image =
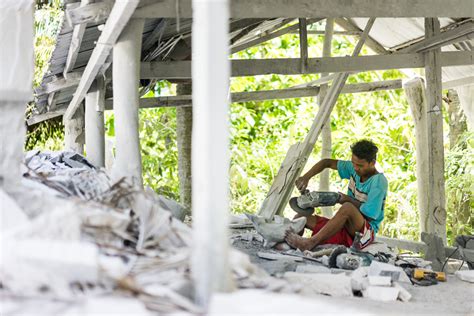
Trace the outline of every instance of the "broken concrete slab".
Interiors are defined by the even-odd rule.
[[[369,286],[367,289],[363,290],[363,296],[370,299],[374,300],[387,302],[388,301],[396,301],[398,297],[400,290],[397,288],[392,287],[376,286]]]
[[[298,283],[303,285],[302,294],[309,295],[320,294],[324,294],[337,297],[351,297],[353,296],[351,284],[351,278],[343,274],[330,274],[320,273],[314,274],[291,272],[286,272],[283,277],[290,282]]]

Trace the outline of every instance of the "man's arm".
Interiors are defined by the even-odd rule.
[[[342,205],[343,204],[347,202],[353,204],[359,211],[362,204],[361,202],[343,193],[339,192],[340,198],[338,201],[338,203]]]
[[[322,172],[324,169],[329,168],[336,170],[337,170],[337,164],[338,160],[332,159],[322,159],[317,163],[307,172],[302,176],[298,178],[295,182],[295,184],[299,191],[302,192],[307,188],[310,179],[316,175]]]

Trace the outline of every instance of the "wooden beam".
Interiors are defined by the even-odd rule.
[[[397,53],[414,53],[425,52],[429,50],[439,48],[443,46],[466,40],[473,39],[474,37],[474,22],[469,22],[455,28],[445,31],[429,38],[424,39],[407,47],[397,50]]]
[[[449,89],[453,88],[458,87],[469,85],[474,85],[474,76],[470,76],[464,78],[453,80],[443,82],[442,85],[443,89]]]
[[[412,54],[400,54],[348,57],[308,58],[308,64],[307,73],[316,73],[357,72],[392,69],[415,68],[421,68],[425,66],[423,53],[414,53]],[[300,58],[291,58],[283,59],[263,59],[241,60],[232,60],[232,77],[263,75],[270,74],[295,75],[302,74],[300,67]],[[191,61],[179,61],[171,62],[156,62],[142,63],[141,74],[141,79],[187,79],[191,77]],[[442,66],[452,66],[471,65],[474,61],[474,52],[442,52],[440,55],[440,62]]]
[[[427,142],[428,138],[427,119],[427,109],[425,87],[425,81],[421,78],[415,78],[403,84],[407,100],[410,107],[414,122],[415,130],[416,170],[417,192],[417,198],[419,214],[419,222],[420,232],[425,232],[429,215],[428,210],[428,164],[428,146]]]
[[[69,73],[67,78],[62,77],[45,84],[35,90],[35,95],[38,96],[48,94],[76,86],[78,85],[81,79],[83,72],[73,72]]]
[[[139,3],[140,0],[116,1],[107,21],[86,67],[82,78],[71,102],[68,107],[63,119],[67,120],[71,118],[83,100],[93,81],[97,76],[102,67],[106,61],[114,44],[131,17],[135,9]]]
[[[249,41],[248,42],[240,43],[238,45],[231,47],[231,53],[235,53],[251,47],[256,46],[260,44],[275,38],[279,37],[288,33],[292,31],[300,29],[299,28],[299,24],[297,23],[293,25],[280,30]],[[309,25],[317,22],[323,19],[320,18],[318,19],[312,19],[307,21],[307,25]]]
[[[274,90],[255,91],[247,92],[235,92],[231,94],[231,103],[250,102],[279,99],[299,98],[306,97],[313,97],[318,95],[319,91],[319,87],[305,87],[303,88],[294,88]],[[187,107],[192,106],[192,99],[191,95],[180,95],[178,96],[167,96],[151,98],[140,98],[140,109],[163,107]],[[396,89],[402,88],[402,80],[390,80],[386,81],[379,81],[367,83],[350,84],[345,86],[342,90],[341,94],[356,93],[364,93]],[[27,120],[28,125],[34,125],[46,120],[61,116],[65,113],[65,108],[34,116]],[[105,110],[113,110],[113,99],[107,99],[105,102]]]
[[[362,33],[362,30],[350,19],[340,18],[335,19],[335,21],[338,25],[347,31],[357,32]],[[371,37],[369,35],[366,42],[366,46],[373,50],[375,52],[380,55],[384,55],[389,53],[383,46]]]
[[[80,23],[82,24],[75,25],[73,30],[71,42],[70,44],[66,62],[63,72],[63,76],[68,79],[68,73],[72,71],[76,62],[79,52],[84,34],[86,29],[87,23]],[[86,6],[90,3],[90,0],[81,0],[80,8]]]
[[[86,5],[77,7],[70,9],[66,9],[66,16],[68,21],[70,25],[74,26],[89,23],[99,23],[105,21],[110,14],[112,10],[114,1],[100,1],[102,2],[93,3]]]
[[[392,238],[381,236],[376,236],[375,241],[380,242],[386,243],[389,247],[402,249],[407,250],[418,253],[425,253],[427,250],[427,246],[424,242],[401,239]],[[446,257],[450,257],[454,259],[463,260],[460,255],[460,251],[455,251],[457,247],[448,246],[444,246]],[[474,250],[467,249],[463,249],[464,254],[468,260],[474,261]]]
[[[445,0],[395,0],[389,1],[369,0],[271,0],[239,0],[230,2],[230,18],[263,18],[286,17],[299,18],[304,17],[308,18],[319,17],[431,17],[444,17],[461,18],[474,15],[473,10],[472,0],[450,0],[448,6]],[[180,0],[179,12],[177,12],[175,0],[164,0],[137,10],[133,17],[146,18],[168,17],[173,18],[192,18],[191,0]]]
[[[331,126],[331,118],[329,117],[321,132],[321,159],[332,158],[332,149]],[[332,45],[332,41],[334,29],[334,18],[327,18],[326,20],[325,33],[323,47],[322,57],[331,57]],[[330,187],[329,176],[329,170],[326,169],[321,172],[319,178],[319,191],[329,191]],[[318,96],[318,104],[321,105],[324,101],[328,88],[328,84],[324,84],[320,86],[320,93]],[[322,207],[321,211],[324,217],[331,218],[333,214],[333,207]],[[330,73],[321,73],[321,78],[327,77]]]
[[[308,55],[308,51],[307,30],[307,20],[304,18],[300,18],[299,21],[299,34],[300,54],[301,64],[300,68],[302,73],[305,73],[307,68]]]
[[[334,30],[333,35],[344,36],[360,36],[362,32],[363,31],[335,31]],[[308,30],[307,33],[309,35],[325,35],[325,31],[321,30]],[[299,31],[295,30],[296,31],[288,32],[291,34],[299,34]]]
[[[443,239],[446,245],[446,218],[445,193],[444,166],[443,122],[442,105],[441,60],[440,59],[441,49],[437,48],[427,52],[425,61],[426,83],[427,118],[428,154],[428,214],[426,226],[426,232],[430,234],[434,234]],[[439,21],[435,18],[425,18],[425,35],[427,39],[437,36],[439,33]]]

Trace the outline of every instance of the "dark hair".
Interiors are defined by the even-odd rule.
[[[377,147],[372,141],[364,139],[357,142],[351,145],[351,147],[352,153],[360,159],[363,159],[367,161],[367,162],[371,162],[376,160],[376,155],[378,151]]]

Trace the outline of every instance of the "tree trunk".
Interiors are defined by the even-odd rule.
[[[187,214],[191,215],[192,197],[192,183],[191,160],[192,136],[192,129],[193,121],[192,119],[193,113],[191,105],[190,107],[176,107],[177,131],[178,157],[178,171],[180,187],[180,202],[187,210]],[[191,95],[192,91],[192,87],[191,84],[177,84],[177,95]]]

